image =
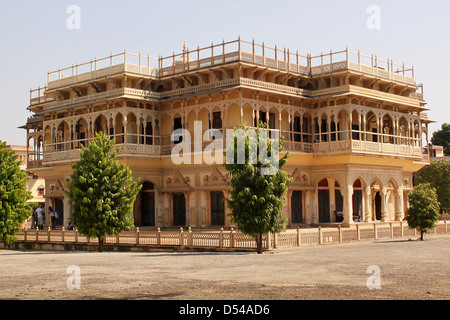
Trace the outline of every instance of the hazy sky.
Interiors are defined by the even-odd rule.
[[[369,54],[374,54],[383,59],[392,59],[399,64],[414,65],[416,82],[424,84],[424,91],[430,118],[437,121],[430,129],[430,135],[445,122],[450,122],[448,108],[447,93],[450,89],[450,36],[450,4],[449,0],[417,1],[377,1],[351,0],[346,1],[250,0],[137,1],[133,0],[123,1],[49,1],[28,0],[12,1],[0,0],[0,99],[0,139],[10,144],[26,144],[26,131],[17,127],[26,123],[26,118],[33,115],[25,109],[29,104],[29,89],[46,85],[47,71],[70,66],[76,62],[88,62],[92,58],[126,51],[148,53],[154,57],[180,52],[184,42],[191,49],[225,41],[235,40],[240,35],[243,40],[262,42],[269,45],[315,55],[332,50],[338,51],[347,48]],[[73,4],[80,8],[80,29],[69,29],[66,23],[72,14],[67,14],[67,8]],[[380,9],[380,29],[368,29],[367,22],[373,16],[366,11],[373,4]]]

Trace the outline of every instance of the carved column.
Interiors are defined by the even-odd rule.
[[[369,221],[370,223],[372,219],[371,215],[370,200],[371,190],[370,186],[369,186],[365,188],[364,195],[364,221],[368,223]]]
[[[128,137],[127,139],[127,127],[128,121],[127,116],[126,114],[123,118],[123,134],[122,132],[123,136],[123,143],[126,145]]]
[[[353,186],[349,185],[348,184],[344,191],[342,187],[341,188],[341,193],[343,196],[343,211],[344,219],[343,224],[349,226],[353,224],[354,223],[353,218],[353,203],[352,199],[353,193]]]
[[[385,187],[384,186],[380,193],[381,197],[381,214],[382,218],[381,220],[382,222],[386,222],[388,220],[386,206],[387,191]]]
[[[317,205],[318,201],[317,196],[318,198],[318,193],[316,189],[312,190],[311,191],[311,196],[310,215],[310,219],[312,224],[317,224],[319,220],[318,219],[318,209]]]
[[[279,134],[281,138],[282,135],[282,122],[281,109],[282,108],[278,109],[279,121]]]
[[[403,198],[403,193],[401,188],[399,188],[396,190],[395,199],[395,217],[396,221],[402,221],[404,218]]]

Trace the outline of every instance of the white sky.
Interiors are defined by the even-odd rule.
[[[0,139],[8,144],[26,144],[26,131],[17,127],[26,123],[26,118],[33,115],[26,110],[29,103],[29,90],[45,85],[47,80],[47,71],[69,66],[77,62],[88,62],[92,58],[127,51],[146,54],[156,57],[181,52],[184,41],[189,49],[236,39],[240,35],[242,39],[289,49],[293,52],[317,54],[342,50],[346,48],[368,54],[375,54],[382,59],[392,59],[398,64],[414,65],[416,82],[424,84],[425,98],[430,109],[428,117],[438,122],[430,127],[430,135],[445,122],[450,123],[447,101],[447,93],[450,89],[449,35],[450,27],[450,2],[446,0],[418,1],[313,0],[279,0],[275,1],[257,0],[246,0],[140,1],[134,0],[122,1],[74,1],[0,0],[0,115]],[[78,5],[81,11],[79,30],[68,29],[66,23],[70,15],[66,11],[70,5]],[[371,4],[380,7],[380,30],[371,30],[366,26],[370,15],[366,11]]]

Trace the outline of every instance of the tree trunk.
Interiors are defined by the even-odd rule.
[[[421,241],[424,241],[424,236],[423,238],[424,232],[423,230],[420,230],[421,234]]]
[[[257,252],[258,254],[262,254],[263,249],[262,246],[262,232],[260,232],[256,239],[257,247]]]
[[[98,237],[98,252],[103,252],[104,237]]]

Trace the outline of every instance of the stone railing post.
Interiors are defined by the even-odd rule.
[[[140,243],[140,232],[139,228],[136,228],[136,245],[139,245]]]
[[[47,237],[48,235],[47,239],[49,243],[51,240],[51,230],[50,225],[47,229]]]
[[[119,232],[116,236],[116,244],[119,244],[120,242],[120,236]]]
[[[357,233],[357,240],[360,241],[361,240],[360,231],[360,227],[357,223],[356,225]]]
[[[339,243],[342,243],[343,238],[342,236],[342,232],[341,225],[338,226],[339,238]]]
[[[24,241],[27,241],[27,230],[28,229],[24,228]]]
[[[390,222],[390,237],[393,238],[394,236],[393,228],[393,224],[394,223]]]
[[[401,238],[405,237],[404,236],[404,234],[403,221],[400,222],[401,234]]]
[[[447,224],[447,220],[446,219],[444,220],[445,226],[445,233],[447,234],[448,233]]]
[[[184,238],[183,229],[184,228],[180,227],[180,232],[179,241],[180,239],[179,245],[182,246],[184,245]]]
[[[378,240],[377,227],[376,223],[373,224],[374,230],[374,239],[377,240]]]
[[[300,247],[301,245],[301,239],[300,228],[297,228],[297,246]]]
[[[161,232],[159,226],[157,229],[156,238],[157,244],[158,246],[161,245]]]
[[[266,245],[266,249],[270,250],[272,248],[271,241],[271,234],[269,231],[266,236],[267,241]]]
[[[223,228],[221,228],[219,235],[219,247],[222,248],[223,246]]]
[[[319,235],[319,244],[322,245],[323,243],[323,232],[321,226],[318,227]]]
[[[193,237],[191,227],[189,227],[188,230],[188,244],[186,244],[190,247],[194,246],[193,245]]]
[[[230,233],[230,248],[234,248],[234,232],[233,228],[231,228]]]
[[[62,227],[61,235],[62,241],[63,242],[65,242],[65,229],[66,228]]]
[[[76,227],[75,229],[75,243],[79,242],[78,241],[78,231]]]
[[[274,248],[277,248],[278,246],[278,233],[274,233]]]

